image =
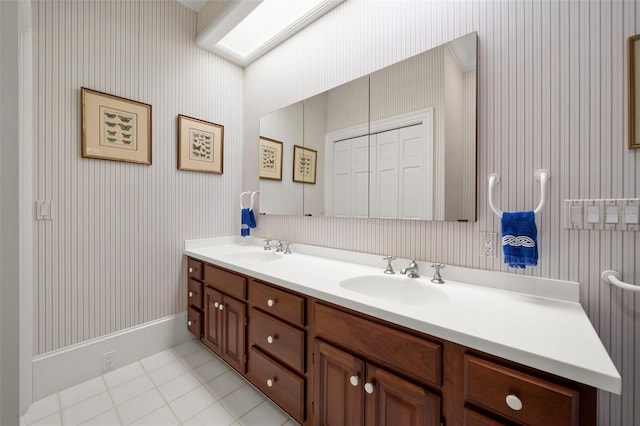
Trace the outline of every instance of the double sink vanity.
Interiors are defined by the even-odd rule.
[[[578,283],[448,266],[442,272],[444,284],[431,284],[432,268],[418,261],[418,278],[383,273],[386,262],[379,256],[294,244],[289,255],[263,248],[261,239],[229,237],[185,242],[185,253],[188,272],[188,327],[192,334],[302,425],[364,424],[407,425],[596,425],[597,389],[620,394],[621,378],[578,301]],[[398,270],[408,265],[410,260],[398,259],[393,266]]]

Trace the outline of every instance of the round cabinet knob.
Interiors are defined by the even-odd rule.
[[[224,310],[224,306],[223,303],[220,303],[218,307],[220,311],[223,311]]]
[[[274,339],[275,340],[277,336],[274,335],[274,336],[269,335],[267,338],[267,342],[270,344],[274,343]]]
[[[267,379],[267,381],[266,382],[268,387],[273,387],[274,383],[275,383],[275,379]]]
[[[359,382],[359,380],[358,376],[354,375],[352,376],[351,376],[349,380],[351,385],[355,387],[358,386]]]
[[[217,308],[218,308],[220,304],[218,304],[220,303],[216,301],[215,303],[214,301],[214,307]]]
[[[193,292],[191,291],[188,293],[189,297],[193,297]]]
[[[267,301],[267,305],[270,307],[273,307],[275,305],[275,301],[274,299],[270,299]]]
[[[364,388],[365,392],[369,394],[372,394],[374,391],[374,385],[371,383],[365,383]]]
[[[192,273],[193,272],[193,268],[190,267],[189,269],[189,273]]]
[[[520,411],[523,407],[522,401],[515,395],[511,394],[506,397],[506,404],[512,409],[516,411]]]
[[[192,326],[192,322],[190,319],[188,322],[188,326]]]

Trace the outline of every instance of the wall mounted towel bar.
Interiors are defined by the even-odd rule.
[[[548,180],[550,179],[551,175],[549,171],[545,169],[540,169],[534,174],[535,179],[541,183],[541,197],[540,202],[537,207],[533,210],[535,214],[539,213],[543,209],[548,197]],[[491,173],[488,178],[489,184],[489,191],[488,198],[490,207],[497,216],[502,217],[503,213],[500,209],[497,208],[494,202],[494,186],[500,182],[500,175],[496,173]]]
[[[601,279],[602,281],[633,292],[640,292],[640,286],[623,282],[622,280],[622,276],[619,272],[612,270],[606,270],[601,273]]]
[[[244,205],[244,196],[250,194],[251,194],[250,203],[250,207],[248,209],[253,210],[254,203],[254,199],[257,193],[258,195],[260,191],[249,192],[251,191],[245,191],[247,192],[242,192],[240,195],[240,205],[241,209],[247,208]]]

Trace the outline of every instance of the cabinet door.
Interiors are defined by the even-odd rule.
[[[245,374],[246,346],[246,304],[225,295],[223,299],[224,303],[222,312],[223,314],[223,333],[222,358],[226,361],[233,367],[242,373]]]
[[[223,294],[207,286],[204,293],[204,315],[205,317],[203,342],[211,349],[218,354],[222,354],[222,312],[219,308],[223,302]]]
[[[315,420],[314,424],[324,426],[363,426],[364,394],[362,390],[365,367],[364,362],[326,343],[316,340],[314,355],[315,382],[314,389]]]
[[[364,386],[366,393],[366,425],[376,425],[439,426],[441,418],[440,411],[440,397],[421,387],[371,364],[367,364],[366,384]]]

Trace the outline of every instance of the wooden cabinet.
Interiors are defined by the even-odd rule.
[[[594,388],[389,323],[385,321],[325,302],[188,257],[187,327],[190,332],[296,420],[304,426],[347,425],[435,425],[490,426],[517,425],[596,426],[597,393]]]
[[[204,334],[202,340],[204,344],[217,354],[233,368],[244,374],[246,370],[246,326],[247,322],[246,311],[246,304],[208,285],[204,289]],[[205,271],[210,266],[206,265]]]
[[[250,318],[249,325],[249,339],[251,347],[249,353],[248,378],[264,393],[289,413],[293,418],[302,423],[306,420],[307,391],[306,342],[307,334],[304,325],[306,321],[305,298],[255,280],[250,280],[249,287]]]
[[[203,263],[197,259],[187,258],[188,278],[187,305],[188,318],[187,321],[187,328],[195,337],[199,339],[202,337],[203,329],[203,288],[202,277]]]
[[[576,390],[533,375],[524,373],[497,363],[470,355],[465,355],[465,378],[464,395],[466,401],[520,424],[536,426],[555,425],[578,426],[580,415],[579,411],[580,399],[580,393]]]
[[[315,380],[314,398],[315,410],[315,425],[376,425],[439,426],[441,418],[440,411],[440,396],[395,374],[334,347],[327,343],[316,339],[314,352]]]

